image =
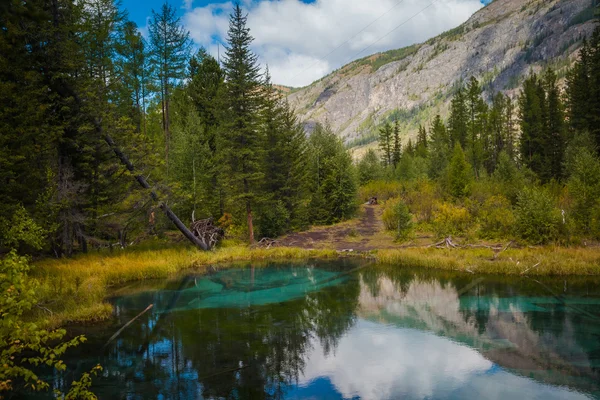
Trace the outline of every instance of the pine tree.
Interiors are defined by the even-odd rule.
[[[396,168],[400,160],[402,153],[402,148],[400,136],[399,123],[397,119],[394,124],[393,133],[393,141],[392,160],[394,168]]]
[[[566,147],[564,129],[564,114],[561,96],[557,83],[557,77],[552,69],[548,69],[545,75],[543,84],[546,92],[547,112],[546,131],[546,161],[549,165],[548,167],[551,177],[560,180],[563,176],[563,172],[564,152]]]
[[[486,137],[487,111],[487,106],[481,97],[482,90],[476,78],[472,77],[467,88],[465,103],[467,111],[467,132],[466,149],[469,161],[473,167],[476,177],[485,163],[485,151],[488,146],[488,138]]]
[[[261,194],[261,182],[263,178],[264,142],[264,137],[260,129],[260,110],[263,99],[257,56],[249,49],[253,39],[246,25],[247,17],[243,15],[240,5],[236,4],[233,12],[230,17],[226,53],[223,67],[226,79],[224,104],[227,115],[222,137],[223,142],[221,155],[224,163],[223,177],[227,180],[236,200],[243,203],[247,219],[249,242],[254,242],[253,216],[252,211]]]
[[[448,168],[447,182],[448,192],[453,196],[457,198],[462,198],[468,196],[471,191],[473,176],[473,171],[472,167],[468,162],[462,149],[459,144],[456,144],[453,151]]]
[[[458,90],[452,99],[450,109],[450,114],[448,122],[448,129],[450,136],[451,143],[450,144],[452,148],[458,143],[463,148],[465,148],[467,144],[468,115],[467,110],[465,93],[463,87]]]
[[[159,12],[152,10],[152,19],[149,25],[149,33],[152,50],[151,57],[160,89],[159,97],[161,102],[165,147],[165,157],[168,176],[169,145],[170,141],[170,119],[171,115],[170,102],[174,86],[185,77],[185,72],[188,61],[191,44],[188,31],[181,25],[180,20],[176,15],[176,10],[165,1]]]
[[[118,78],[122,85],[119,102],[122,103],[126,114],[129,114],[136,127],[138,132],[146,133],[145,123],[146,103],[151,90],[150,79],[151,72],[149,63],[147,47],[145,40],[139,32],[137,26],[134,22],[128,21],[123,25],[116,48],[117,55],[116,66]]]
[[[448,134],[445,126],[439,114],[435,118],[433,123],[430,129],[431,135],[429,146],[429,176],[432,178],[439,178],[445,170],[448,162],[449,142]]]
[[[385,122],[379,129],[379,147],[381,151],[382,157],[382,162],[384,166],[388,167],[393,164],[393,144],[394,146],[393,137],[393,128],[389,122]]]
[[[428,154],[428,145],[427,132],[425,127],[420,125],[419,127],[416,146],[415,154],[420,157],[425,158],[427,158]]]
[[[544,93],[540,83],[538,77],[534,74],[525,80],[519,99],[519,120],[521,129],[520,144],[520,152],[522,160],[525,165],[544,179],[548,178],[545,160],[545,150],[546,142],[544,125],[545,121],[543,108],[545,99],[539,96]]]

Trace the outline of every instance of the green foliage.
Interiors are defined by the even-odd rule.
[[[511,204],[509,200],[501,195],[489,197],[482,205],[479,210],[480,234],[482,237],[489,238],[505,238],[510,235],[514,227],[515,219]]]
[[[351,157],[344,147],[341,141],[329,128],[318,125],[309,140],[309,173],[311,198],[310,203],[310,216],[311,222],[319,224],[328,224],[350,218],[356,210],[356,200],[357,188],[354,167]]]
[[[515,227],[516,234],[521,238],[535,244],[544,244],[558,239],[564,224],[562,219],[561,212],[555,205],[554,201],[545,189],[535,188],[526,188],[519,194],[517,205],[515,211],[516,222]]]
[[[373,149],[369,149],[362,158],[357,165],[359,182],[361,186],[373,181],[381,180],[384,176],[384,169],[381,163],[377,154]]]
[[[471,191],[471,187],[473,179],[472,168],[466,159],[463,151],[459,144],[457,143],[454,148],[453,154],[448,167],[446,182],[449,194],[456,198],[462,198],[468,196]]]
[[[590,235],[592,231],[596,231],[599,229],[593,224],[595,223],[593,215],[600,204],[600,161],[593,151],[588,148],[579,148],[578,152],[572,155],[573,158],[570,167],[570,177],[568,181],[568,189],[574,201],[573,210],[573,214],[578,226],[580,232]]]
[[[398,199],[391,199],[386,202],[382,217],[386,229],[395,232],[398,238],[405,238],[409,235],[413,228],[413,216],[410,212],[408,207],[401,199],[397,198]]]
[[[466,208],[448,203],[443,203],[438,205],[437,209],[434,213],[433,220],[433,228],[436,234],[440,237],[445,237],[451,235],[465,234],[472,224],[472,219],[469,212]]]
[[[280,200],[261,204],[257,217],[257,221],[258,223],[260,236],[271,238],[277,237],[284,233],[289,229],[290,223],[290,213],[283,202]]]
[[[61,361],[61,357],[68,348],[75,346],[85,341],[85,337],[78,336],[66,341],[61,341],[66,334],[66,330],[47,330],[40,327],[35,323],[26,321],[25,316],[38,302],[36,294],[38,287],[36,282],[28,278],[26,274],[29,269],[27,258],[18,256],[14,250],[0,260],[0,329],[0,337],[3,344],[0,359],[0,393],[15,390],[21,386],[26,390],[40,391],[49,389],[50,385],[39,377],[31,368],[44,365],[63,372],[67,366]],[[86,398],[96,398],[89,390],[89,384],[83,384],[90,379],[85,375],[82,383],[73,383],[77,394]],[[67,398],[76,398],[69,394]]]
[[[23,206],[18,206],[10,221],[3,220],[0,216],[0,246],[11,248],[18,248],[22,245],[26,245],[34,249],[38,250],[42,249],[47,232],[33,220]]]

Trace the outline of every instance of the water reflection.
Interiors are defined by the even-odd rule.
[[[103,351],[102,344],[115,330],[104,327],[102,334],[88,332],[91,342],[70,355],[81,370],[99,361],[105,366],[104,376],[97,382],[95,390],[101,398],[163,398],[168,399],[211,398],[243,399],[346,398],[384,399],[407,398],[600,398],[600,295],[597,282],[590,280],[534,280],[468,276],[437,272],[412,271],[391,266],[367,266],[346,261],[305,265],[274,265],[255,269],[248,267],[215,271],[210,276],[190,276],[169,284],[159,283],[160,291],[144,286],[115,299],[118,324],[123,324],[151,303],[157,306],[133,324]]]

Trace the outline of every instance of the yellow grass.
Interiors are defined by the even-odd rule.
[[[31,276],[39,281],[38,293],[41,299],[41,306],[34,317],[45,320],[50,326],[58,326],[70,322],[93,322],[110,317],[112,307],[104,300],[116,286],[128,282],[170,277],[185,269],[192,268],[201,271],[208,265],[238,261],[281,260],[337,257],[336,250],[308,250],[293,248],[251,249],[245,246],[228,247],[208,252],[202,252],[190,247],[179,246],[172,248],[124,251],[120,252],[89,254],[70,259],[50,259],[37,262]]]
[[[600,248],[568,248],[552,246],[531,248],[511,249],[498,253],[488,249],[451,249],[417,248],[378,250],[375,255],[377,262],[381,263],[439,269],[494,274],[521,275],[600,275]]]

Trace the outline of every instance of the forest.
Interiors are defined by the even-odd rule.
[[[357,165],[362,199],[376,196],[387,201],[383,217],[387,228],[406,240],[416,232],[431,231],[442,237],[454,235],[471,239],[512,239],[531,244],[581,244],[587,241],[600,239],[600,80],[600,30],[596,29],[592,38],[584,40],[579,57],[562,82],[551,68],[529,75],[515,100],[502,93],[492,94],[488,102],[478,80],[473,78],[458,88],[451,101],[449,116],[446,122],[438,115],[429,127],[420,127],[417,138],[404,144],[397,124],[385,123],[379,130],[379,152],[370,149]]]
[[[420,127],[417,139],[406,142],[397,124],[387,123],[380,128],[379,151],[371,149],[357,162],[348,148],[330,127],[317,125],[309,135],[252,50],[252,38],[244,11],[238,3],[230,17],[226,48],[219,60],[194,45],[173,7],[167,4],[152,14],[146,39],[116,1],[13,0],[0,3],[0,266],[0,366],[0,392],[49,389],[49,384],[36,374],[34,366],[46,365],[60,371],[66,368],[60,359],[68,348],[84,342],[84,336],[71,336],[56,327],[68,321],[96,321],[108,318],[113,309],[104,300],[110,287],[129,281],[163,277],[190,265],[190,250],[173,243],[195,221],[208,220],[224,232],[223,248],[232,243],[244,248],[242,256],[216,252],[194,253],[195,261],[206,264],[242,258],[295,257],[292,249],[279,249],[277,253],[247,248],[259,240],[353,219],[365,201],[376,196],[383,208],[383,222],[399,243],[409,242],[422,233],[432,233],[437,238],[459,237],[465,241],[516,240],[526,245],[581,245],[600,237],[600,28],[585,43],[564,84],[551,69],[529,75],[515,101],[501,92],[488,99],[477,79],[472,78],[454,93],[447,122],[438,115],[429,127]],[[134,253],[121,264],[94,266],[79,255],[153,243],[157,237],[171,245],[162,259],[145,260],[143,273],[135,269]],[[66,399],[95,398],[90,391],[92,377],[103,369],[100,365],[76,378]],[[48,269],[32,268],[32,262],[52,258],[82,263],[80,272],[66,270],[71,263]],[[298,250],[297,256],[337,256],[335,250],[316,253]]]

